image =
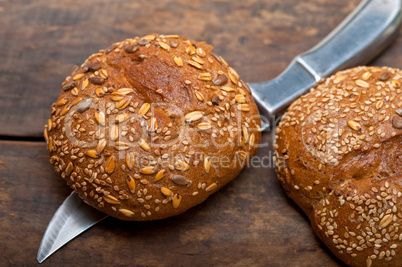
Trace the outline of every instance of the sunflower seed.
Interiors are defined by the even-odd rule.
[[[116,49],[118,45],[116,44],[114,44],[105,50],[105,54],[109,54],[111,52],[115,49]]]
[[[400,116],[402,116],[402,108],[399,109],[394,112]]]
[[[91,107],[93,100],[93,98],[88,98],[90,99],[86,99],[82,101],[78,104],[77,103],[76,110],[81,113],[82,113],[89,109]]]
[[[202,118],[203,116],[203,112],[199,111],[194,111],[192,112],[191,112],[185,115],[185,120],[188,122],[193,122],[198,120]]]
[[[105,169],[106,173],[111,174],[114,172],[115,168],[115,161],[113,157],[114,156],[110,156],[106,161],[105,165]]]
[[[219,98],[217,96],[213,96],[215,97],[212,97],[212,101],[211,101],[213,105],[219,105]]]
[[[378,77],[379,80],[381,81],[385,81],[389,79],[390,77],[390,72],[386,71],[384,72],[382,72]]]
[[[171,178],[174,183],[178,185],[182,185],[186,186],[191,185],[192,182],[184,176],[180,175],[173,175],[173,177]]]
[[[228,79],[229,78],[225,75],[224,74],[217,76],[213,81],[214,85],[217,86],[221,86],[227,83]]]
[[[136,43],[139,44],[137,45],[144,46],[150,43],[150,41],[145,39],[142,39]]]
[[[74,65],[70,71],[69,76],[74,76],[76,73],[80,68],[80,66],[78,65]]]
[[[126,46],[125,45],[124,49],[126,53],[134,53],[138,51],[139,50],[139,46],[136,44],[130,44]]]
[[[102,67],[100,62],[97,61],[93,63],[89,66],[89,70],[93,72],[94,72],[101,69],[101,67]]]
[[[394,128],[398,129],[402,129],[402,117],[400,116],[393,116],[392,120],[392,124]]]
[[[85,73],[89,72],[89,67],[91,63],[92,62],[88,62],[84,64],[86,65],[83,66],[83,73]]]
[[[104,78],[95,76],[96,77],[91,77],[88,79],[90,83],[94,84],[95,85],[101,85],[103,84],[105,80]]]
[[[69,82],[63,85],[62,88],[65,92],[66,91],[73,89],[77,84],[77,82],[76,81],[73,81]]]

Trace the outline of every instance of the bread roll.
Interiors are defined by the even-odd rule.
[[[250,157],[254,155],[261,137],[258,111],[247,86],[222,58],[213,54],[211,45],[173,36],[152,34],[119,42],[90,56],[80,67],[75,67],[63,83],[60,95],[51,108],[51,118],[46,126],[45,134],[51,161],[55,169],[67,183],[86,202],[99,210],[122,220],[144,221],[160,219],[179,214],[200,203],[238,175]]]
[[[300,206],[310,219],[313,230],[338,258],[350,266],[402,266],[402,111],[402,94],[401,87],[402,73],[399,69],[372,67],[358,67],[339,72],[314,88],[310,92],[293,103],[285,114],[276,130],[275,153],[278,178],[289,197]]]

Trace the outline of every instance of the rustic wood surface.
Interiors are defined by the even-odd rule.
[[[0,265],[34,265],[39,244],[48,223],[57,208],[71,191],[52,170],[42,137],[42,129],[49,115],[49,108],[59,93],[61,83],[73,64],[81,63],[89,54],[125,38],[152,32],[175,33],[197,40],[205,40],[214,45],[216,53],[222,55],[239,73],[244,80],[254,82],[270,79],[278,75],[295,55],[308,49],[325,37],[357,4],[359,0],[344,0],[340,1],[320,0],[301,1],[295,0],[263,0],[237,1],[225,0],[205,1],[201,0],[157,1],[94,1],[0,0],[0,235]],[[337,266],[342,265],[314,235],[306,218],[294,204],[286,198],[277,181],[272,167],[247,169],[239,177],[202,204],[179,216],[165,220],[147,223],[124,222],[109,218],[78,237],[45,261],[43,265],[88,265],[207,266],[211,265],[250,266]],[[402,61],[401,34],[394,44],[372,64],[399,67]],[[271,146],[259,150],[259,156],[271,157]],[[265,133],[263,142],[271,143],[271,134]]]
[[[339,263],[312,232],[308,221],[298,209],[284,195],[275,177],[274,168],[263,168],[247,169],[235,180],[212,196],[207,201],[183,214],[169,219],[144,223],[119,221],[113,218],[109,218],[87,231],[61,249],[44,262],[44,266],[81,264],[85,265],[102,265],[195,266],[338,266]],[[63,180],[55,173],[49,163],[46,149],[43,142],[0,141],[0,205],[2,212],[0,219],[0,265],[19,265],[36,263],[37,250],[46,227],[56,209],[70,193]],[[259,150],[259,156],[266,156],[265,164],[269,166],[270,146]],[[264,134],[264,142],[269,142],[271,138],[270,134]]]

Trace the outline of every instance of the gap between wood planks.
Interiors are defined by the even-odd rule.
[[[0,135],[0,141],[21,141],[38,142],[45,142],[45,141],[44,137],[25,136],[14,136]]]

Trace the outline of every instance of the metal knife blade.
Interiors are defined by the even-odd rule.
[[[295,57],[286,70],[273,80],[260,83],[249,84],[265,125],[269,121],[273,127],[278,119],[278,115],[286,109],[292,102],[305,93],[316,83],[339,70],[367,63],[378,55],[394,40],[397,35],[401,22],[401,6],[402,4],[400,0],[367,0],[361,2],[355,10],[350,14],[325,38],[318,44],[310,50]]]
[[[66,199],[58,209],[51,220],[42,239],[37,256],[37,261],[41,263],[48,257],[61,247],[80,234],[95,224],[109,216],[97,210],[83,202],[81,198],[73,191]]]
[[[296,57],[285,71],[279,76],[273,80],[256,84],[249,84],[262,116],[262,130],[271,130],[278,118],[273,118],[295,99],[309,90],[316,82],[340,69],[366,63],[380,53],[394,38],[401,23],[401,0],[367,0],[362,2],[347,18],[320,43],[310,50]],[[90,227],[108,216],[85,204],[73,191],[70,196],[66,199],[56,212],[49,224],[41,243],[36,260],[40,263],[65,244]]]

